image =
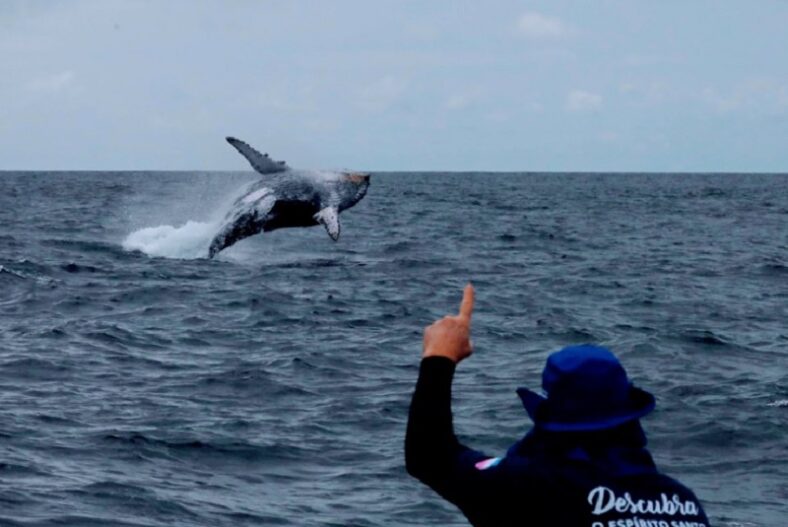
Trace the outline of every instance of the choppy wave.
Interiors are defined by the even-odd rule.
[[[788,473],[784,436],[788,428],[785,311],[787,177],[741,176],[402,174],[378,177],[373,193],[343,216],[343,237],[335,244],[319,229],[282,229],[237,245],[215,262],[204,258],[220,215],[249,174],[50,174],[0,175],[0,423],[0,524],[164,526],[465,524],[460,514],[406,475],[401,458],[405,421],[417,370],[422,327],[457,308],[462,286],[471,279],[478,290],[473,332],[476,352],[456,373],[455,423],[463,439],[494,456],[503,452],[529,425],[513,391],[516,386],[538,387],[543,360],[550,351],[574,342],[598,341],[618,351],[635,383],[657,395],[658,408],[644,424],[660,468],[690,484],[708,509],[713,525],[781,527],[788,516],[784,491]],[[41,196],[21,205],[17,196]]]

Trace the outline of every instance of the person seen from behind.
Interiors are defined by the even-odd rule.
[[[461,510],[473,526],[640,527],[709,527],[707,516],[693,492],[679,482],[659,472],[646,447],[646,438],[639,420],[655,408],[654,396],[631,384],[622,365],[608,349],[591,345],[571,346],[549,355],[541,379],[546,398],[524,387],[517,391],[534,427],[501,457],[492,457],[461,444],[453,432],[451,405],[451,387],[456,365],[472,354],[470,331],[475,289],[467,284],[458,316],[447,316],[427,327],[424,333],[423,356],[409,414],[405,444],[406,470]]]

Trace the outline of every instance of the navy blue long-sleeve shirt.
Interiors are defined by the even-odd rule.
[[[406,468],[408,472],[458,507],[474,526],[639,527],[708,527],[709,521],[693,492],[673,479],[658,472],[645,448],[573,449],[554,450],[516,445],[502,458],[493,458],[462,445],[454,434],[451,407],[451,387],[456,364],[448,358],[432,357],[422,360],[419,376],[410,409],[405,445]]]

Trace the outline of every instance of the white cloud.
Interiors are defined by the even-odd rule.
[[[602,98],[600,95],[581,90],[573,90],[568,95],[566,103],[566,109],[575,112],[589,111],[597,109],[602,106]]]
[[[540,39],[559,38],[568,36],[571,32],[568,26],[558,18],[548,16],[533,12],[528,12],[520,16],[517,24],[517,28],[520,34],[531,38]]]
[[[788,108],[788,86],[782,86],[779,90],[777,97],[777,103],[779,108]]]
[[[700,94],[700,99],[719,113],[729,113],[738,111],[757,112],[783,112],[788,106],[788,86],[779,84],[771,80],[759,79],[748,79],[734,86],[723,89],[707,87]]]
[[[444,104],[445,108],[452,110],[457,110],[465,108],[471,103],[471,99],[469,96],[461,94],[455,94],[447,99]]]
[[[28,83],[28,88],[34,92],[53,94],[61,92],[73,85],[75,79],[75,75],[73,71],[65,71],[41,77],[35,79]]]
[[[705,88],[701,94],[702,101],[711,106],[718,112],[723,113],[738,109],[742,104],[742,99],[737,96],[726,96],[719,93],[715,90],[711,88]]]
[[[434,42],[440,35],[440,31],[437,24],[430,23],[424,20],[418,20],[406,25],[405,30],[411,36],[416,39],[430,42]]]
[[[507,112],[499,110],[488,112],[485,116],[486,120],[495,123],[503,123],[507,122],[511,120],[511,115]]]
[[[620,136],[617,132],[609,131],[601,131],[597,136],[599,140],[605,143],[615,143],[619,141]]]
[[[399,78],[389,75],[360,88],[358,95],[358,103],[360,107],[368,111],[385,111],[403,97],[408,87],[408,83],[405,79]]]
[[[645,82],[626,82],[619,85],[619,90],[621,94],[630,96],[634,100],[655,104],[663,102],[672,97],[676,97],[676,89],[662,81],[647,81]]]

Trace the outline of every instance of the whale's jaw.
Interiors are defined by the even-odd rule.
[[[366,194],[370,184],[370,174],[358,172],[342,172],[340,180],[336,187],[336,193],[338,198],[338,209],[340,212],[352,207],[362,199]]]

